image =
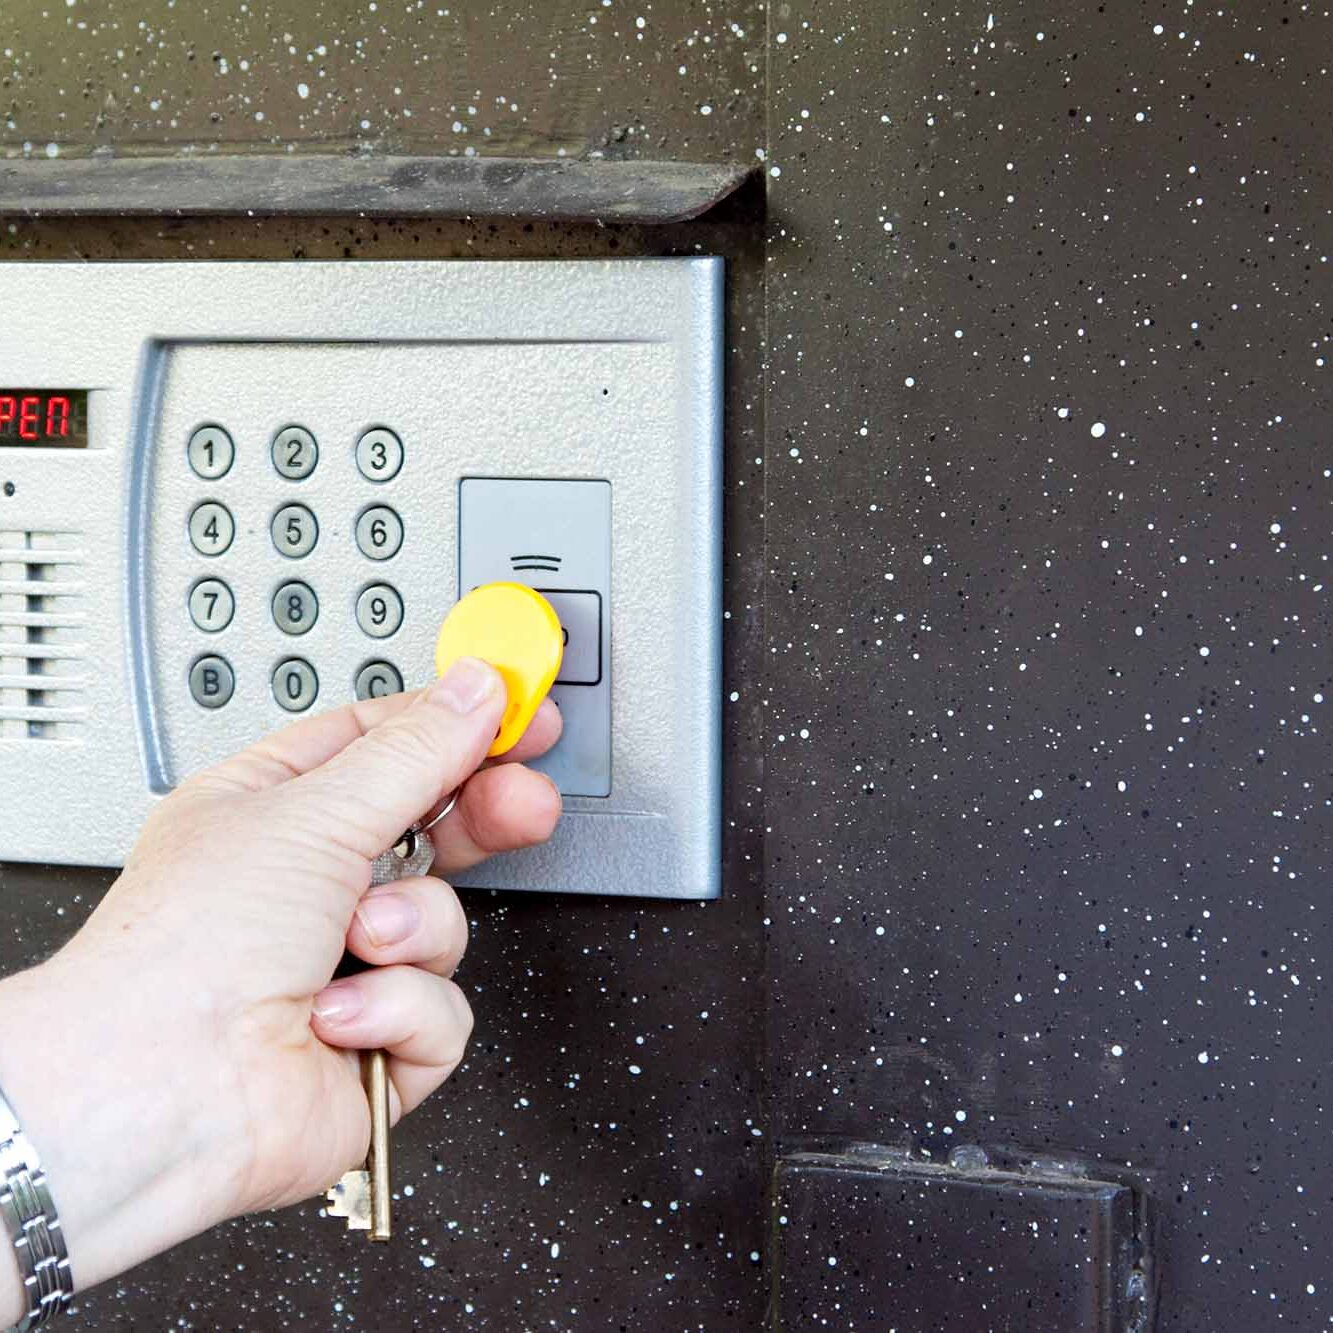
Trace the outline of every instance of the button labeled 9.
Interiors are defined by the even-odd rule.
[[[394,634],[402,624],[404,613],[403,602],[397,590],[386,584],[374,584],[365,588],[358,596],[355,612],[358,625],[371,638],[387,638]]]

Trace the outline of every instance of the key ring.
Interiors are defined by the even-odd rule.
[[[456,807],[462,787],[455,789],[429,818],[419,821],[413,828],[413,832],[419,834],[425,834],[447,816]]]

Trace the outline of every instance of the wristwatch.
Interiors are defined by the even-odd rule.
[[[51,1322],[73,1297],[73,1282],[64,1236],[39,1157],[24,1133],[5,1096],[0,1091],[0,1208],[13,1244],[27,1301],[28,1311],[13,1328],[12,1333],[24,1333]]]

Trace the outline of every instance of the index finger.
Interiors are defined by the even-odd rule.
[[[294,722],[197,775],[195,780],[247,791],[266,790],[320,767],[362,736],[402,712],[424,691],[420,689],[359,701]],[[545,699],[524,735],[510,753],[500,757],[499,763],[533,758],[549,749],[560,736],[560,715],[553,701]]]

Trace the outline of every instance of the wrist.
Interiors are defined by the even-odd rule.
[[[231,1128],[211,1107],[235,1104],[207,1086],[208,1071],[176,1063],[178,1025],[191,1019],[180,1014],[179,995],[158,997],[135,983],[133,969],[107,966],[107,961],[68,953],[0,983],[0,1086],[42,1163],[67,1246],[75,1288],[80,1291],[129,1268],[229,1215],[235,1180],[245,1166],[228,1150]],[[15,1259],[0,1260],[0,1327],[6,1327],[26,1309]]]

